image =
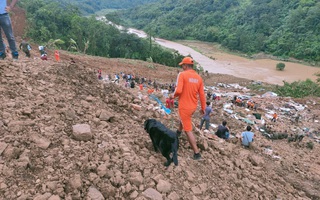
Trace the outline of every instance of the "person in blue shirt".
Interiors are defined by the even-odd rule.
[[[245,132],[242,132],[241,137],[241,141],[243,146],[247,147],[251,146],[249,144],[253,142],[254,138],[254,134],[255,133],[251,132],[252,127],[251,129],[251,126],[247,126],[247,127]]]
[[[0,3],[0,27],[3,31],[5,34],[9,44],[10,49],[12,54],[12,58],[14,59],[18,59],[19,54],[18,53],[14,35],[13,33],[11,21],[10,17],[8,13],[10,12],[17,2],[19,0],[12,0],[9,6],[7,5],[7,1],[5,0],[1,0]],[[0,59],[2,59],[2,60],[6,57],[5,48],[2,37],[1,30],[0,32]]]
[[[205,112],[202,118],[201,119],[199,129],[201,130],[204,123],[205,121],[205,129],[208,130],[209,130],[210,118],[210,117],[212,113],[212,109],[210,105],[210,102],[206,102],[207,107],[205,108]]]

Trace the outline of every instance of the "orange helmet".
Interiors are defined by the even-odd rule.
[[[194,63],[193,59],[190,57],[186,57],[184,58],[183,58],[182,62],[179,63],[180,66],[184,64],[188,64],[193,65]]]

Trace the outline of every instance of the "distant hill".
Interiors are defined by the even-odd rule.
[[[158,0],[94,0],[96,1],[88,0],[62,0],[63,1],[67,3],[72,3],[70,4],[76,5],[83,14],[92,14],[103,9],[126,9],[131,8],[142,5],[148,3],[156,2]],[[57,2],[61,2],[62,1],[60,0]]]
[[[94,16],[89,17],[85,17],[80,14],[78,9],[73,5],[55,1],[41,0],[22,0],[18,3],[27,15],[22,17],[27,19],[27,24],[24,36],[29,38],[32,42],[46,46],[50,49],[61,49],[71,51],[75,53],[80,53],[97,56],[117,58],[123,58],[145,60],[152,60],[153,63],[157,63],[175,67],[182,60],[182,55],[169,49],[163,49],[160,45],[153,43],[149,40],[140,38],[134,34],[130,34],[102,21],[97,20]]]
[[[177,0],[162,0],[150,5],[127,10],[117,14],[127,25],[142,29],[156,36],[172,40],[179,39],[193,39],[212,42],[217,42],[232,50],[244,52],[248,54],[253,54],[259,52],[264,52],[285,58],[292,57],[309,61],[320,62],[320,2],[316,0],[211,0],[191,0],[187,1]]]

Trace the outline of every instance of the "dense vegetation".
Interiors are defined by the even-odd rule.
[[[66,49],[97,56],[131,58],[136,59],[147,60],[170,66],[176,66],[183,57],[176,52],[165,50],[159,46],[147,40],[141,39],[134,35],[119,31],[116,27],[109,25],[97,20],[93,17],[89,18],[81,17],[79,9],[69,4],[64,4],[53,1],[37,0],[22,0],[18,3],[27,10],[27,17],[29,26],[27,32],[27,36],[40,44],[47,45],[49,40],[61,39],[66,42],[59,44],[59,48]],[[177,38],[183,37],[200,39],[200,32],[194,36],[197,27],[202,30],[210,29],[214,31],[210,33],[202,32],[208,34],[205,38],[209,41],[220,41],[222,35],[221,31],[226,30],[224,40],[221,40],[226,46],[231,47],[229,42],[231,37],[226,34],[231,32],[225,29],[213,28],[213,26],[208,26],[202,27],[198,24],[193,24],[193,18],[188,15],[184,15],[180,14],[180,18],[176,19],[171,19],[172,24],[179,25],[181,29],[175,29],[173,25],[168,27],[168,31],[163,24],[157,28],[150,26],[145,26],[154,34],[165,34],[164,29],[169,32]],[[291,83],[284,82],[284,86],[277,86],[274,91],[282,96],[302,97],[311,95],[314,96],[320,96],[320,85],[309,80]],[[308,41],[312,38],[316,38],[313,42],[305,43],[310,45],[315,49],[320,47],[319,35],[313,35],[313,31],[319,33],[320,29],[319,24],[320,18],[318,18],[318,23],[315,19],[315,30],[307,33],[311,33],[304,38],[298,39],[298,36],[292,33],[291,37],[296,39],[296,46],[302,45],[301,41]],[[222,6],[227,2],[235,2],[231,0],[221,0],[221,7],[215,8],[223,10],[222,7],[226,9],[232,7],[236,8],[238,4],[229,4],[229,6]],[[316,5],[309,10],[319,9],[319,4],[309,0],[309,6]],[[306,49],[306,53],[314,52],[314,54],[307,54],[319,56],[319,50],[310,50]],[[274,48],[280,45],[287,46],[286,40],[282,40],[283,43],[274,43]],[[235,28],[232,37],[237,38],[240,33],[235,31],[239,28]],[[262,40],[259,42],[265,42],[265,48],[268,49],[271,43]],[[257,37],[248,31],[246,37]],[[221,13],[216,17],[221,17],[221,20],[226,20]],[[301,22],[299,26],[310,27],[310,26]],[[273,32],[268,29],[270,36],[275,37]],[[279,35],[283,38],[287,32],[283,29],[284,33]],[[196,9],[195,5],[188,10],[191,10]],[[306,31],[301,27],[301,34]],[[279,33],[281,27],[274,31]],[[214,40],[213,33],[216,33],[217,36]],[[153,23],[158,24],[156,17]],[[178,31],[181,36],[174,34]],[[244,42],[237,40],[238,44]],[[152,10],[155,15],[157,10]],[[174,4],[172,4],[172,10],[174,10]],[[296,8],[302,6],[297,4]],[[209,24],[214,22],[208,20]],[[181,25],[179,24],[186,24],[185,27]],[[249,46],[251,41],[247,41]],[[318,16],[319,12],[314,14]],[[174,2],[168,0],[166,2]],[[180,0],[176,2],[180,4]],[[301,17],[299,21],[303,21]],[[139,28],[145,27],[141,25]],[[271,41],[270,37],[267,41]],[[292,49],[289,53],[296,49]]]
[[[67,2],[72,4],[79,8],[79,9],[84,15],[93,14],[97,11],[104,9],[126,9],[135,7],[139,5],[142,5],[147,3],[156,2],[156,0],[57,0],[55,1],[63,2]]]
[[[320,97],[320,89],[319,84],[316,83],[309,79],[305,80],[307,81],[296,81],[292,83],[284,82],[284,85],[282,86],[277,86],[274,90],[278,95],[283,96],[288,96],[298,98],[300,98],[308,96],[315,96]]]
[[[161,0],[153,4],[123,11],[114,15],[118,17],[121,13],[123,24],[142,29],[156,36],[172,40],[177,39],[193,39],[212,42],[217,42],[230,49],[247,53],[252,54],[259,52],[264,52],[287,59],[291,57],[312,62],[316,64],[320,62],[320,2],[317,0],[187,0]],[[111,15],[107,16],[112,19]]]
[[[48,44],[48,41],[57,40],[62,40],[64,43],[59,42],[59,48],[67,50],[71,50],[96,56],[116,57],[145,60],[152,58],[153,62],[163,64],[169,66],[176,66],[182,58],[181,54],[164,49],[158,45],[154,44],[147,40],[139,38],[135,35],[120,31],[114,26],[105,24],[104,22],[98,21],[93,17],[88,18],[80,16],[79,10],[70,4],[60,4],[56,1],[40,0],[21,0],[20,5],[27,11],[28,29],[26,35],[31,38],[36,42],[40,44]]]

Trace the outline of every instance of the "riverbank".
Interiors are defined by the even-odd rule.
[[[310,66],[292,62],[287,62],[265,58],[260,59],[261,57],[257,56],[256,59],[251,59],[222,50],[218,45],[212,43],[196,41],[175,41],[182,45],[186,46],[211,59],[214,63],[208,67],[202,66],[206,70],[213,73],[224,73],[223,70],[228,74],[243,78],[275,84],[282,85],[283,81],[290,82],[298,81],[303,80],[310,79],[315,81],[317,78],[316,74],[320,72],[320,68]],[[286,66],[284,71],[280,71],[276,70],[276,64],[280,62],[284,62]]]
[[[268,83],[271,84],[283,85],[284,81],[291,83],[295,81],[303,81],[307,79],[316,80],[317,78],[316,74],[320,72],[320,68],[311,67],[303,64],[282,61],[286,66],[283,71],[276,70],[276,66],[280,61],[269,59],[255,59],[255,60],[246,58],[223,51],[215,46],[211,43],[196,41],[179,41],[175,42],[159,38],[154,38],[154,42],[166,48],[172,49],[185,56],[190,55],[203,67],[203,69],[211,73],[230,75],[241,78]],[[136,35],[141,38],[146,38],[147,34],[143,31],[131,28],[127,28],[128,32]],[[97,20],[106,21],[105,17],[97,17]],[[124,27],[117,26],[121,31]]]

